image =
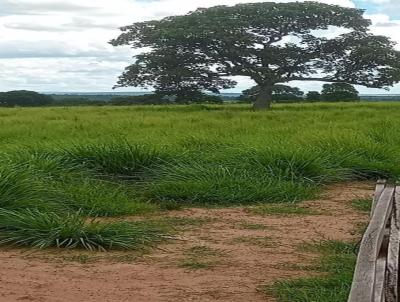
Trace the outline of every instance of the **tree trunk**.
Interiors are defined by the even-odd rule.
[[[260,91],[253,105],[253,109],[256,110],[266,110],[270,109],[272,102],[272,86],[269,86],[265,87],[260,87]]]

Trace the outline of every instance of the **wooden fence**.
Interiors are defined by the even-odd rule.
[[[399,266],[400,244],[400,186],[381,180],[377,182],[371,213],[371,220],[361,242],[351,291],[348,302],[399,302]]]

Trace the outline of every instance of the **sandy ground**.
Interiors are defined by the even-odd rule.
[[[48,251],[44,252],[9,249],[0,250],[0,302],[25,301],[56,302],[105,302],[208,301],[241,302],[276,301],[257,288],[281,279],[293,278],[311,273],[292,268],[298,264],[310,264],[317,256],[305,252],[298,248],[302,243],[329,239],[340,240],[354,240],[358,235],[355,230],[359,224],[367,221],[368,216],[355,211],[350,205],[353,199],[372,197],[374,186],[370,183],[349,183],[329,187],[320,199],[303,203],[302,206],[318,211],[320,215],[286,216],[260,216],[244,208],[216,209],[190,209],[169,213],[170,216],[192,218],[192,222],[187,222],[180,240],[163,244],[159,248],[143,255],[131,253],[99,254],[93,255],[83,252]]]

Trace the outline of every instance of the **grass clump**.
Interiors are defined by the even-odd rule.
[[[397,165],[399,163],[397,158],[393,157],[397,152],[394,146],[384,145],[360,137],[353,134],[345,137],[338,138],[335,136],[324,138],[315,144],[316,151],[324,153],[328,157],[330,162],[335,162],[341,167],[347,170],[348,177],[344,179],[357,180],[375,180],[379,178],[389,178],[395,175],[399,175],[400,171]],[[388,165],[388,161],[393,161],[394,165]]]
[[[27,209],[32,208],[50,211],[60,211],[65,210],[64,206],[57,201],[58,195],[51,187],[47,187],[43,182],[39,181],[35,175],[34,175],[22,165],[12,164],[7,164],[2,163],[0,166],[0,208],[13,210],[22,209]]]
[[[302,182],[314,184],[320,184],[350,178],[350,170],[331,160],[330,155],[325,152],[318,150],[309,146],[305,146],[301,150],[288,146],[278,146],[276,147],[263,150],[250,152],[247,156],[250,165],[254,168],[262,169],[264,173],[276,179],[287,181]]]
[[[352,201],[351,204],[354,209],[364,212],[370,212],[371,210],[372,204],[372,200],[368,199],[356,199]]]
[[[221,205],[244,204],[259,202],[274,202],[278,201],[289,202],[310,198],[315,195],[316,187],[311,184],[277,179],[273,178],[259,169],[255,169],[240,167],[235,167],[235,164],[229,162],[217,163],[212,164],[197,160],[190,162],[181,162],[174,165],[170,165],[161,170],[159,178],[149,185],[145,194],[149,198],[163,201],[173,201],[188,204],[217,204]]]
[[[113,217],[128,215],[139,215],[154,212],[157,210],[157,206],[152,204],[136,200],[136,197],[129,193],[126,188],[121,185],[97,180],[84,179],[79,182],[73,181],[65,185],[61,190],[64,196],[66,205],[73,211],[78,211],[86,216]]]
[[[25,170],[18,166],[0,166],[0,207],[5,208],[17,208],[23,206],[20,201],[23,201],[27,204],[34,204],[40,197],[42,193],[42,188],[32,181],[31,177]]]
[[[77,164],[83,165],[85,167],[92,170],[101,175],[132,179],[137,179],[143,177],[150,172],[149,168],[160,162],[162,157],[161,153],[153,149],[151,149],[141,145],[131,144],[124,141],[115,141],[111,142],[93,145],[77,145],[72,148],[65,149],[65,154],[68,159]]]
[[[159,241],[163,238],[162,231],[156,227],[152,225],[144,223],[127,223],[123,222],[113,223],[103,223],[92,221],[87,221],[78,214],[68,214],[63,216],[50,212],[41,212],[37,210],[27,210],[15,211],[0,209],[0,245],[30,246],[40,248],[56,247],[59,248],[81,248],[92,251],[121,250],[126,250],[139,249]]]
[[[347,300],[350,291],[356,259],[356,255],[354,252],[354,244],[347,243],[336,241],[326,241],[318,244],[302,246],[310,251],[318,252],[322,254],[319,262],[312,269],[325,274],[323,276],[309,277],[286,281],[279,281],[272,285],[264,288],[266,292],[271,293],[277,298],[279,302],[308,302],[312,301],[327,302],[342,302]]]
[[[43,148],[33,147],[29,148],[23,147],[25,148],[18,149],[11,153],[7,154],[8,160],[11,163],[15,163],[25,170],[35,175],[39,178],[50,180],[60,179],[66,175],[73,175],[78,176],[84,174],[87,172],[83,170],[81,165],[70,161],[56,148]]]

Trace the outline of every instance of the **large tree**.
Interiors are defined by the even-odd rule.
[[[254,105],[256,109],[268,108],[271,104],[275,85],[293,81],[306,81],[343,82],[377,88],[384,88],[400,81],[400,53],[393,48],[393,44],[388,37],[371,35],[368,31],[371,22],[363,17],[363,10],[330,5],[314,2],[302,2],[280,3],[267,2],[228,6],[218,6],[210,8],[202,8],[183,16],[168,17],[158,21],[141,22],[122,28],[123,33],[110,43],[114,45],[130,45],[134,48],[149,48],[151,53],[159,52],[165,49],[174,49],[179,54],[189,59],[185,62],[193,74],[200,65],[200,74],[207,69],[211,74],[210,79],[214,84],[217,79],[223,80],[226,76],[247,76],[254,80],[260,89]],[[342,28],[344,34],[328,38],[325,32],[333,28]],[[128,80],[133,74],[125,73],[121,78]],[[195,77],[187,76],[190,82],[196,83]],[[195,58],[202,62],[197,63]]]

